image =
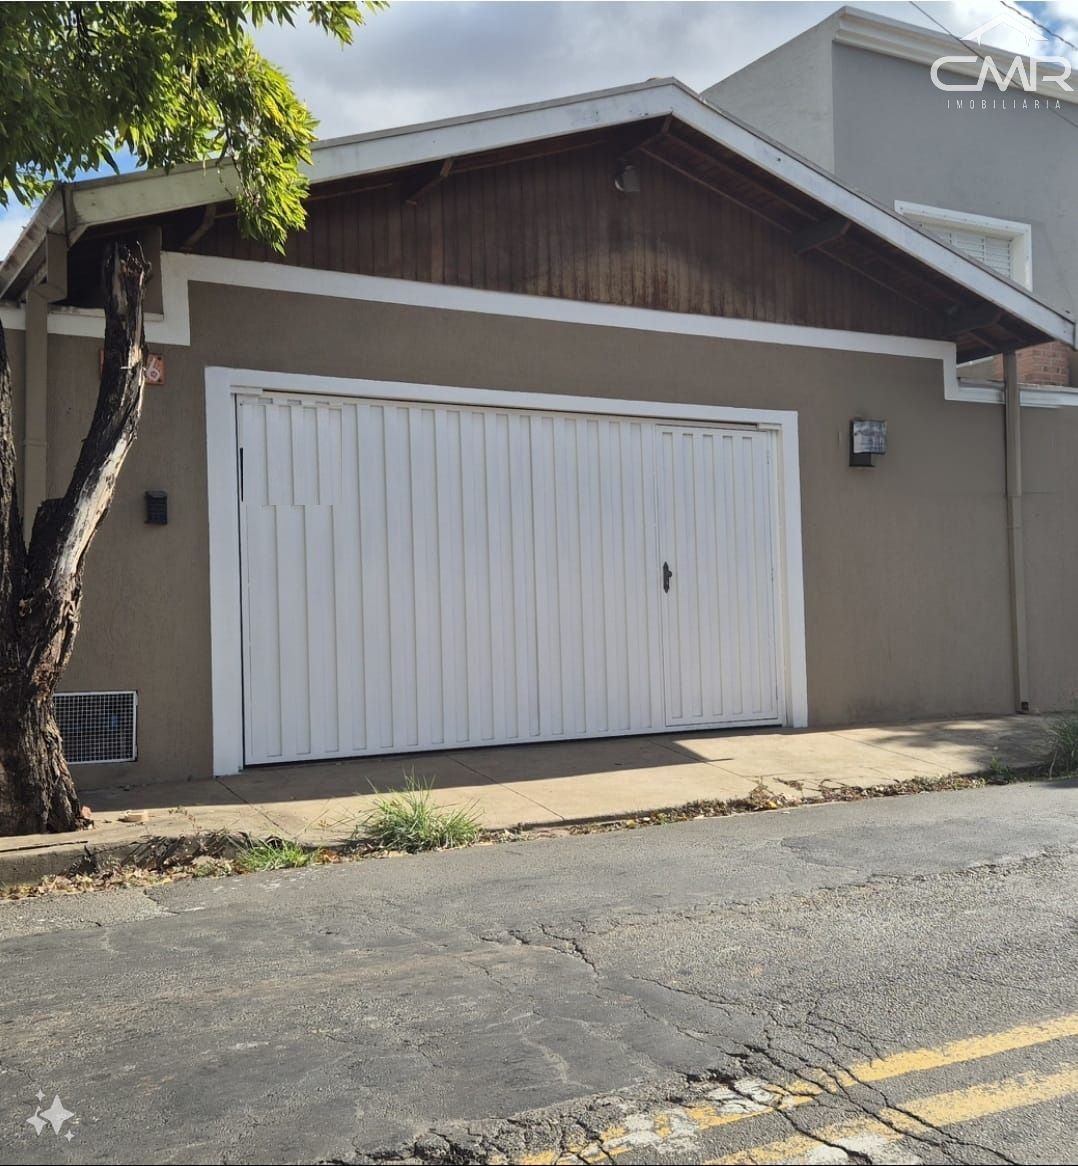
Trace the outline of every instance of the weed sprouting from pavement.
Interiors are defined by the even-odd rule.
[[[1047,761],[1049,776],[1067,776],[1078,773],[1078,712],[1065,714],[1050,723],[1050,751]]]
[[[997,754],[992,755],[986,775],[986,780],[991,784],[1007,784],[1013,780],[1014,774],[1010,766]]]
[[[259,871],[291,869],[309,866],[317,860],[317,851],[305,848],[295,841],[277,838],[254,840],[239,850],[234,861],[235,869],[242,873],[251,873]]]
[[[469,846],[479,839],[482,828],[479,818],[467,807],[441,808],[433,798],[433,779],[418,779],[413,772],[405,776],[405,790],[377,798],[373,810],[363,818],[353,835],[355,841],[365,841],[382,850],[414,852]]]

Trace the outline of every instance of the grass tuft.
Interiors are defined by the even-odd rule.
[[[1050,749],[1047,761],[1049,777],[1070,776],[1078,773],[1078,712],[1067,714],[1052,720],[1050,727]]]
[[[993,754],[985,777],[988,784],[1008,784],[1014,781],[1015,775],[1011,767],[997,754]]]
[[[376,800],[373,810],[366,816],[358,829],[366,840],[379,849],[413,853],[473,845],[481,834],[480,820],[468,807],[441,808],[436,805],[432,794],[433,780],[417,779],[413,772],[405,776],[405,791],[385,795]]]
[[[291,869],[309,866],[316,860],[317,851],[306,849],[296,842],[284,839],[272,838],[252,841],[240,849],[234,861],[235,869],[242,873],[251,873],[259,871]]]

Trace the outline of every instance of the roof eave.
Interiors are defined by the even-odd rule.
[[[711,105],[678,81],[664,79],[581,96],[406,127],[391,133],[380,133],[327,142],[316,149],[310,175],[314,182],[339,180],[596,129],[672,116],[693,129],[918,260],[971,293],[993,303],[1045,335],[1075,347],[1075,320],[922,232],[893,211],[842,185],[834,177]],[[230,199],[231,169],[207,165],[93,181],[69,187],[68,226],[80,232],[94,225],[156,216]],[[24,234],[43,237],[50,212],[47,199]],[[1,268],[6,278],[15,259],[14,252]]]
[[[51,189],[20,233],[8,254],[0,265],[0,299],[4,299],[24,268],[29,264],[44,242],[49,231],[62,221],[64,216],[64,187],[59,184]]]

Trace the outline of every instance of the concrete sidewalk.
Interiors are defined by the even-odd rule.
[[[472,806],[486,828],[499,829],[629,816],[679,807],[695,801],[740,801],[761,787],[794,801],[816,797],[822,788],[878,786],[913,779],[983,772],[995,763],[1015,769],[1040,763],[1047,751],[1047,721],[1031,715],[825,730],[769,730],[629,737],[261,768],[236,777],[83,791],[84,800],[96,813],[92,831],[0,839],[0,885],[28,881],[67,869],[87,853],[122,856],[151,837],[177,837],[211,831],[283,836],[311,844],[345,843],[369,812],[378,792],[401,788],[406,773],[432,781],[438,803]],[[142,820],[126,824],[120,817],[133,813]]]

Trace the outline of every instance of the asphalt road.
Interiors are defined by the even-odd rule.
[[[612,1161],[617,1162],[1073,1162],[1078,1145],[1078,983],[1075,972],[1078,883],[1078,783],[1064,782],[916,796],[684,823],[632,832],[528,841],[450,853],[0,906],[0,1162]]]

